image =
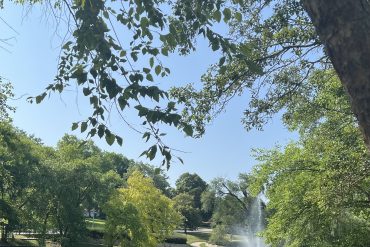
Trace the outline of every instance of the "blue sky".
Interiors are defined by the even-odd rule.
[[[56,71],[59,53],[60,38],[56,34],[52,19],[47,20],[41,8],[35,8],[30,11],[26,8],[12,6],[9,4],[4,10],[0,10],[0,16],[17,31],[11,30],[0,18],[0,32],[3,37],[15,37],[9,41],[10,45],[1,45],[9,51],[0,48],[0,75],[12,82],[16,96],[21,98],[10,103],[18,108],[13,118],[15,125],[29,133],[41,138],[45,144],[52,146],[66,133],[77,134],[80,138],[85,136],[70,131],[72,122],[83,120],[91,112],[86,99],[73,88],[61,95],[54,94],[40,105],[26,103],[26,97],[38,95],[52,81]],[[208,127],[205,135],[200,139],[193,139],[185,136],[181,132],[168,128],[164,130],[167,134],[166,141],[170,146],[188,152],[180,155],[186,164],[173,164],[168,173],[171,184],[184,172],[196,172],[207,181],[219,176],[235,179],[240,172],[248,172],[256,162],[251,155],[251,148],[270,148],[277,144],[284,144],[296,138],[296,134],[288,132],[284,127],[278,117],[274,117],[271,124],[267,125],[264,131],[246,131],[241,124],[242,113],[248,103],[248,95],[231,100],[226,112],[221,115]],[[172,85],[182,85],[189,82],[198,82],[200,77],[211,63],[217,62],[217,54],[212,53],[205,42],[199,41],[197,52],[185,57],[173,55],[166,59],[167,65],[171,70],[171,76],[161,81],[163,87],[167,88]],[[127,128],[117,117],[112,115],[110,126],[123,136],[124,140],[123,148],[117,145],[109,146],[99,139],[94,139],[98,146],[106,150],[124,154],[127,158],[137,159],[141,152],[148,147],[142,140],[140,135]],[[144,162],[159,165],[160,159],[153,162],[143,159]],[[128,111],[126,116],[130,121],[134,116]]]

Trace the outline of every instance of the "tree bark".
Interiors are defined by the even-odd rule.
[[[370,0],[302,0],[302,4],[311,19],[321,41],[324,45],[334,67],[341,81],[349,95],[352,109],[357,119],[369,152],[370,150]]]

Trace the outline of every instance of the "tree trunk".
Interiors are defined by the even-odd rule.
[[[350,97],[352,109],[357,119],[365,140],[368,150],[370,150],[370,0],[302,0],[303,5],[314,25],[320,39],[324,45],[333,65]]]
[[[46,245],[46,240],[47,224],[49,216],[50,211],[47,211],[47,212],[44,219],[42,229],[40,238],[39,243],[39,247],[45,247]]]

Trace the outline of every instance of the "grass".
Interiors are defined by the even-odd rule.
[[[0,242],[0,246],[37,246],[38,244],[37,240],[30,240],[14,239],[10,239],[9,238],[8,243],[4,243]]]
[[[104,230],[105,224],[105,220],[99,219],[86,219],[85,222],[86,220],[86,225],[89,230],[105,231]]]
[[[190,244],[194,243],[195,242],[208,242],[210,237],[210,233],[204,232],[188,232],[187,234],[183,233],[175,232],[177,233],[174,233],[173,237],[182,237],[187,239],[187,243]]]

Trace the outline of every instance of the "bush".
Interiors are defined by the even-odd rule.
[[[166,243],[179,244],[185,244],[187,243],[187,239],[183,237],[169,237],[171,238],[166,238],[164,242]]]
[[[229,242],[226,238],[227,230],[226,232],[226,227],[222,225],[217,225],[213,230],[210,237],[210,242],[217,245],[221,245],[224,246],[228,244]]]
[[[88,232],[88,236],[94,239],[102,239],[104,237],[104,233],[100,231],[96,230],[89,230]]]

